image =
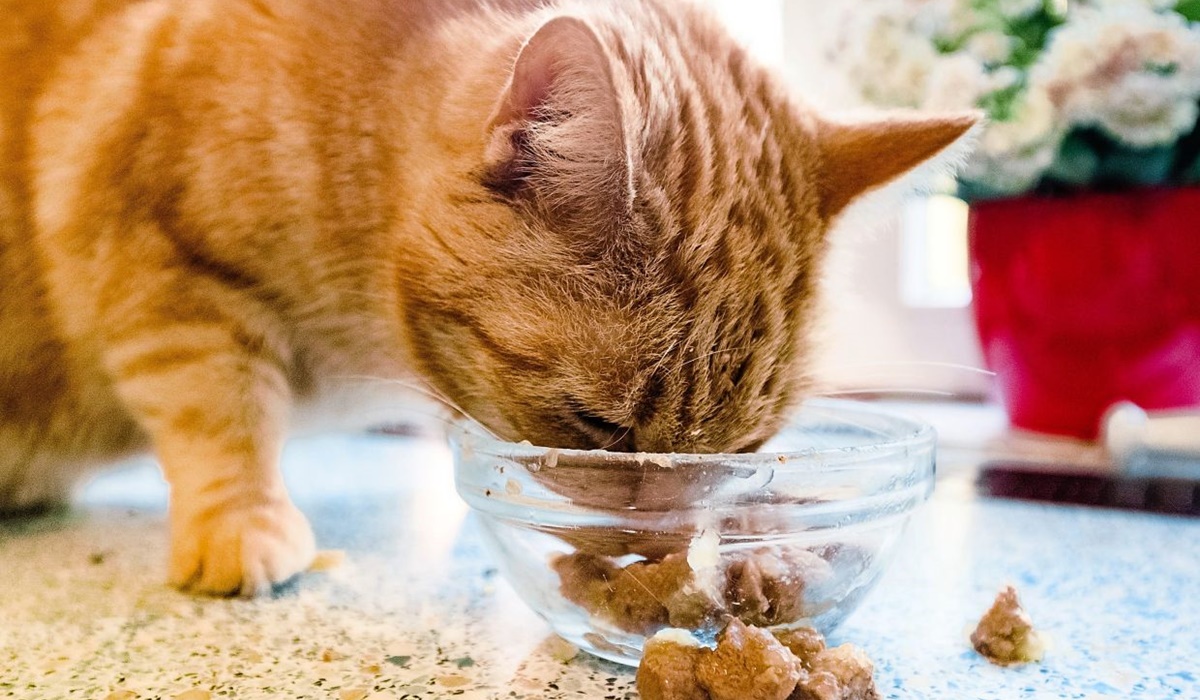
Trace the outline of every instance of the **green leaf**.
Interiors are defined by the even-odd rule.
[[[959,180],[958,185],[957,196],[968,203],[1007,198],[1023,194],[1023,192],[1001,189],[984,182],[965,180]]]
[[[1118,145],[1102,158],[1097,174],[1097,180],[1102,183],[1123,186],[1150,186],[1164,184],[1168,180],[1174,158],[1174,148],[1166,146],[1143,149],[1136,149]]]
[[[980,98],[978,106],[986,112],[991,119],[998,121],[1007,121],[1012,119],[1015,106],[1025,87],[1022,80],[1010,86],[990,93]]]
[[[1094,180],[1099,169],[1101,160],[1095,149],[1079,133],[1072,133],[1065,138],[1054,161],[1046,173],[1046,177],[1071,186],[1083,186],[1089,184]]]
[[[1200,184],[1200,156],[1192,160],[1190,165],[1186,167],[1179,173],[1178,178],[1179,184],[1186,185],[1196,185]]]
[[[1175,7],[1175,11],[1181,15],[1190,22],[1200,22],[1200,0],[1180,0]]]

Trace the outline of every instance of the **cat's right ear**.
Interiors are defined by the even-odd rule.
[[[974,111],[944,114],[897,111],[870,119],[845,122],[820,120],[817,131],[822,157],[820,189],[822,212],[826,217],[836,216],[852,202],[866,193],[883,187],[920,168],[931,168],[935,171],[953,171],[955,163],[966,157],[972,140],[970,136],[982,119],[982,114]]]
[[[581,19],[564,16],[548,20],[522,47],[509,80],[487,125],[488,134],[482,183],[501,197],[530,204],[560,227],[590,231],[619,224],[633,205],[632,162],[624,130],[625,125],[608,55],[593,30]]]

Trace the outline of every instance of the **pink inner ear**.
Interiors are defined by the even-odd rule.
[[[555,64],[558,54],[549,47],[541,46],[526,49],[516,67],[512,79],[512,86],[509,98],[509,106],[513,117],[527,120],[533,118],[538,108],[546,104],[550,97],[551,90],[556,79]]]
[[[551,19],[534,34],[522,49],[515,65],[508,90],[501,107],[493,120],[493,126],[518,121],[537,119],[539,110],[554,99],[552,93],[556,83],[568,73],[583,80],[594,81],[611,89],[603,52],[591,30],[579,19],[564,16]]]

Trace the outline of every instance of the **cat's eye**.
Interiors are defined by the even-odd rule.
[[[586,410],[575,410],[571,414],[575,427],[592,439],[596,441],[598,446],[613,450],[615,443],[632,442],[632,428],[608,420]]]
[[[624,427],[600,417],[587,411],[577,410],[572,414],[576,421],[590,431],[607,434],[611,435],[624,429]]]

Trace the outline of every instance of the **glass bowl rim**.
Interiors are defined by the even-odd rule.
[[[451,442],[457,448],[466,444],[473,453],[508,458],[535,459],[555,455],[556,459],[588,459],[619,464],[648,464],[674,469],[736,462],[749,468],[769,464],[778,472],[811,470],[818,465],[823,472],[869,465],[876,457],[934,448],[938,434],[933,426],[922,420],[862,402],[842,399],[810,398],[795,407],[777,435],[784,435],[790,430],[798,427],[800,417],[813,407],[840,414],[866,416],[885,423],[880,427],[890,433],[885,439],[863,444],[748,453],[670,453],[618,452],[596,449],[587,450],[538,446],[528,442],[509,442],[484,433],[477,422],[469,418],[460,418],[452,424],[450,431]],[[455,472],[469,465],[467,461],[455,456]]]

